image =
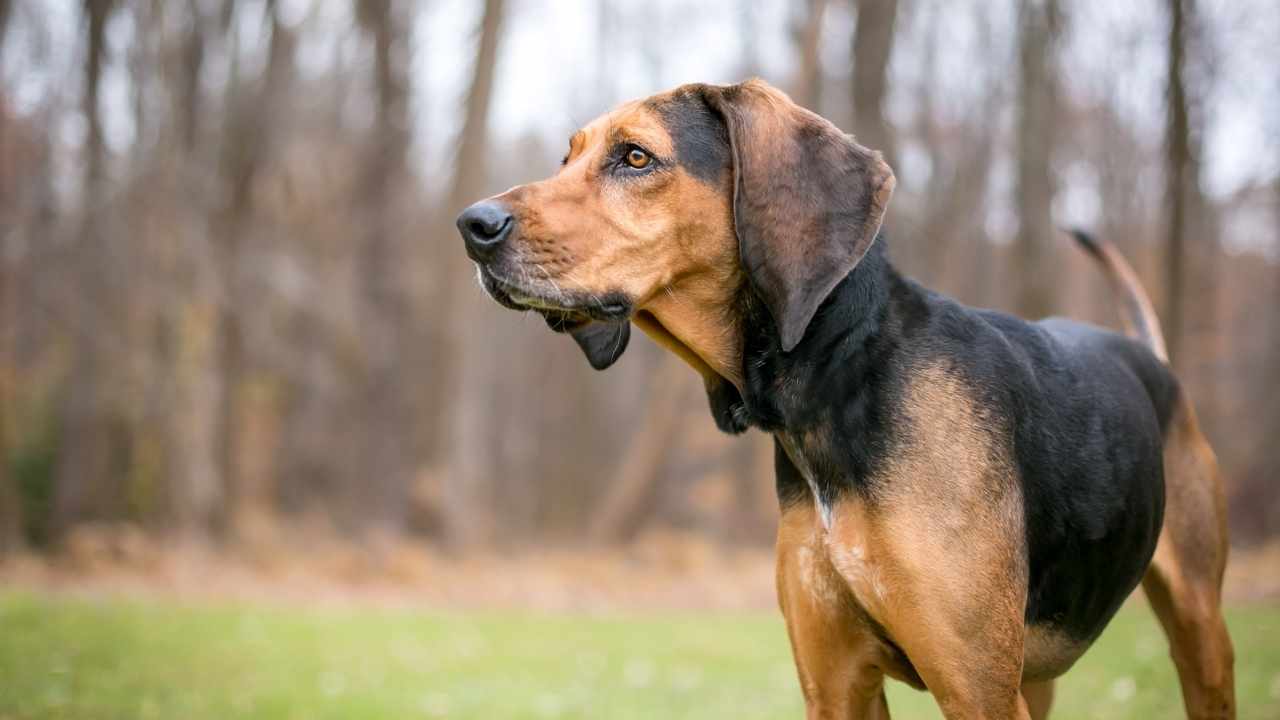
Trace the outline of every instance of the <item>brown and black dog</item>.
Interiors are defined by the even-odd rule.
[[[517,187],[468,208],[457,221],[485,289],[506,307],[540,312],[554,330],[573,334],[595,368],[606,368],[625,350],[631,322],[682,358],[703,376],[716,423],[730,433],[756,427],[774,435],[780,516],[776,584],[810,718],[886,717],[885,675],[931,691],[947,718],[1045,717],[1054,681],[1082,655],[1140,580],[1168,636],[1190,717],[1234,717],[1233,653],[1219,604],[1227,547],[1224,499],[1213,453],[1199,430],[1191,404],[1167,365],[1158,323],[1130,268],[1110,246],[1076,235],[1124,294],[1129,337],[1059,318],[1035,322],[963,306],[897,274],[877,239],[895,175],[879,155],[761,81],[730,86],[690,85],[618,108],[574,134],[560,170],[547,180]]]

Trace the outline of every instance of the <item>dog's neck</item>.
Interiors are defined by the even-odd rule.
[[[749,424],[771,432],[802,432],[851,395],[858,395],[878,368],[887,367],[888,355],[895,351],[892,304],[899,299],[907,299],[918,290],[904,280],[889,263],[882,240],[876,242],[857,267],[837,285],[810,323],[801,342],[790,352],[783,352],[776,327],[764,306],[753,297],[745,308],[742,364],[743,382],[740,388]]]
[[[919,302],[920,288],[901,277],[889,262],[881,237],[857,266],[835,288],[816,313],[798,346],[784,353],[774,319],[742,275],[699,283],[660,295],[633,318],[636,325],[703,375],[714,419],[721,430],[737,434],[753,426],[768,432],[801,433],[851,394],[858,394],[877,367],[884,368],[897,344],[892,341],[899,324],[893,305]]]
[[[745,276],[737,267],[735,254],[717,264],[732,270],[692,273],[668,285],[643,307],[633,318],[634,323],[659,344],[674,353],[700,373],[709,389],[713,384],[726,382],[740,390],[744,385],[741,359],[743,355],[743,318],[741,297],[745,289]]]

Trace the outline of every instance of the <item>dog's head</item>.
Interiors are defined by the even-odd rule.
[[[758,80],[730,86],[690,85],[625,105],[598,118],[573,135],[560,170],[545,180],[517,187],[465,209],[457,223],[485,288],[503,306],[540,311],[554,330],[573,334],[597,370],[611,365],[625,349],[631,320],[702,372],[710,390],[714,379],[738,384],[741,374],[741,338],[736,326],[741,292],[754,292],[770,313],[783,350],[789,352],[800,340],[821,302],[868,250],[878,230],[894,186],[894,175],[880,154],[859,145],[825,119],[794,104],[785,94]]]

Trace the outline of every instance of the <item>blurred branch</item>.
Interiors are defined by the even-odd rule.
[[[205,63],[205,18],[201,10],[199,0],[187,0],[185,31],[181,44],[178,96],[179,100],[179,132],[184,150],[189,154],[195,149],[198,135],[201,103],[200,78]]]
[[[476,3],[477,13],[449,13],[413,0],[349,0],[349,14],[323,3],[276,0],[74,0],[60,11],[42,0],[0,1],[0,447],[0,545],[19,537],[37,549],[89,523],[137,523],[155,532],[241,539],[267,526],[316,523],[372,541],[383,530],[444,538],[464,552],[474,545],[633,537],[659,526],[687,528],[731,542],[767,540],[776,513],[765,443],[726,445],[675,390],[655,347],[641,341],[607,376],[586,372],[570,340],[546,332],[537,316],[504,312],[482,296],[450,221],[462,206],[548,169],[542,140],[561,114],[532,108],[515,141],[488,131],[495,91],[513,79],[554,69],[557,51],[505,59],[506,13],[519,11],[520,34],[545,27],[549,16],[509,2]],[[603,109],[613,91],[658,82],[678,60],[707,60],[708,82],[742,71],[790,84],[798,101],[817,106],[826,90],[861,142],[886,153],[900,177],[889,221],[890,252],[904,271],[972,303],[1106,321],[1112,309],[1100,282],[1068,245],[1014,234],[1050,232],[1057,207],[1099,226],[1133,258],[1155,296],[1181,305],[1179,371],[1232,482],[1232,534],[1246,543],[1280,527],[1274,483],[1278,419],[1265,392],[1280,378],[1280,327],[1266,334],[1280,279],[1272,246],[1280,188],[1270,167],[1233,149],[1219,158],[1206,130],[1238,129],[1272,104],[1280,85],[1255,82],[1269,37],[1253,3],[1228,8],[1185,0],[1164,0],[1161,14],[1111,14],[1060,0],[1004,4],[853,0],[845,38],[853,75],[838,88],[824,74],[821,35],[847,16],[828,0],[773,6],[741,2],[726,15],[684,0],[645,15],[614,0],[579,0],[605,59],[566,86],[547,85],[546,107]],[[465,99],[455,103],[423,69],[458,62],[457,42],[426,46],[427,39],[466,35]],[[1167,99],[1152,98],[1144,64],[1154,39],[1161,64],[1174,60]],[[1207,193],[1206,179],[1225,170],[1256,175],[1229,196]],[[642,37],[626,33],[642,21],[659,30]],[[728,22],[741,41],[715,34]],[[911,120],[891,128],[889,109]]]
[[[15,481],[10,476],[11,444],[9,427],[13,405],[11,388],[16,370],[16,359],[12,349],[16,339],[17,311],[16,273],[11,268],[9,246],[14,230],[7,219],[13,210],[4,199],[0,202],[0,247],[0,557],[22,546],[22,511]],[[9,157],[9,117],[5,105],[0,102],[0,158]],[[11,173],[0,167],[0,198],[10,198]],[[0,0],[0,53],[9,9],[7,0]]]
[[[403,262],[396,247],[394,185],[403,182],[403,164],[408,148],[408,87],[403,30],[405,19],[391,0],[358,0],[357,16],[374,47],[375,122],[365,155],[358,201],[365,233],[359,256],[364,318],[361,326],[369,352],[362,378],[362,414],[370,425],[363,452],[368,478],[363,487],[351,489],[368,497],[359,525],[374,525],[393,533],[404,532],[407,520],[408,496],[413,468],[409,455],[410,415],[401,383],[407,364],[409,320],[398,271]]]
[[[485,0],[471,82],[464,108],[464,118],[454,165],[452,192],[447,208],[450,216],[477,199],[483,188],[486,175],[484,146],[487,139],[487,128],[501,28],[503,20],[505,0]]]
[[[821,39],[823,22],[827,0],[805,0],[792,6],[795,14],[792,31],[793,41],[799,56],[799,65],[795,82],[794,98],[797,103],[816,112],[821,112],[821,93],[823,78],[821,60]]]
[[[496,467],[487,431],[492,410],[490,377],[498,365],[465,313],[459,312],[456,303],[473,280],[470,263],[459,261],[441,263],[446,272],[444,302],[438,312],[449,324],[451,347],[443,350],[438,380],[445,392],[440,436],[441,454],[446,468],[444,500],[447,539],[456,545],[487,541],[492,531],[493,522],[484,501],[492,489],[492,475]],[[468,93],[450,197],[445,215],[451,217],[466,205],[479,199],[486,181],[485,148],[488,136],[488,116],[505,5],[504,0],[485,0],[471,82]],[[447,235],[451,245],[458,242],[451,231]],[[457,257],[450,246],[449,257]]]
[[[237,8],[236,0],[226,0],[222,27],[230,39],[229,78],[224,102],[223,141],[220,158],[220,176],[224,201],[214,212],[210,228],[221,249],[216,255],[219,278],[226,300],[217,317],[217,367],[220,398],[214,428],[214,456],[222,492],[230,502],[222,511],[223,529],[234,535],[242,518],[256,514],[253,506],[271,492],[246,478],[242,468],[242,426],[246,419],[243,404],[249,364],[245,343],[244,310],[250,299],[244,278],[244,246],[251,227],[255,182],[267,160],[271,127],[263,124],[261,112],[271,117],[271,109],[280,106],[293,65],[291,36],[280,20],[278,3],[271,0],[264,5],[269,33],[267,41],[267,64],[261,82],[242,77],[242,49],[238,25],[233,21]],[[217,498],[217,493],[204,493],[202,497]]]
[[[646,520],[646,508],[651,508],[659,484],[662,462],[683,432],[679,409],[682,390],[688,386],[680,381],[687,376],[688,370],[684,363],[668,356],[651,378],[640,425],[619,462],[615,480],[610,483],[608,493],[592,514],[587,535],[596,543],[615,543],[629,539]]]
[[[852,41],[853,73],[853,101],[854,133],[863,145],[882,152],[891,167],[897,167],[897,154],[891,130],[885,116],[885,104],[889,79],[888,70],[897,33],[895,26],[899,0],[860,0],[857,5],[858,9],[855,32]]]
[[[1198,165],[1193,146],[1188,93],[1186,87],[1185,72],[1189,27],[1194,11],[1192,0],[1168,0],[1169,30],[1167,49],[1167,76],[1165,198],[1167,212],[1164,322],[1170,359],[1176,365],[1181,365],[1184,334],[1186,330],[1185,304],[1189,222],[1194,196],[1198,195]]]
[[[6,48],[5,39],[6,39],[9,22],[12,12],[12,0],[0,0],[0,54],[2,54]]]
[[[72,339],[75,354],[70,382],[63,401],[62,413],[63,448],[56,471],[52,523],[55,535],[61,534],[91,511],[93,490],[109,489],[108,478],[111,448],[101,394],[107,368],[82,333]],[[115,6],[111,0],[83,0],[86,48],[81,109],[87,123],[85,171],[81,187],[81,215],[77,243],[79,249],[73,271],[87,301],[100,310],[107,307],[109,297],[104,288],[102,267],[110,260],[101,206],[106,162],[99,93],[106,50],[106,24]]]

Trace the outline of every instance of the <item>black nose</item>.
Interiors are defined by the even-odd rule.
[[[465,242],[468,255],[475,261],[483,262],[491,258],[510,233],[514,223],[513,215],[502,205],[494,201],[486,200],[472,205],[463,211],[457,219],[457,226]]]

